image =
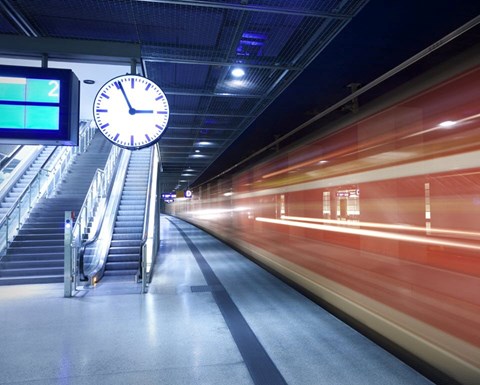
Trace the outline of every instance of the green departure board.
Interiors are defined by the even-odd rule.
[[[79,82],[72,70],[43,68],[0,66],[0,143],[31,144],[54,144],[75,145],[78,141],[79,107]]]
[[[59,126],[60,80],[48,79],[31,79],[15,77],[0,77],[0,127],[4,128],[19,129],[35,129],[58,130]]]

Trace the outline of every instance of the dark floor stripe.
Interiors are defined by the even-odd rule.
[[[249,372],[255,384],[260,385],[278,385],[287,384],[285,380],[265,350],[233,301],[199,250],[184,231],[169,218],[168,219],[177,229],[185,240],[198,264],[208,285],[214,287],[222,287],[224,290],[213,290],[212,295],[218,306],[241,354]]]

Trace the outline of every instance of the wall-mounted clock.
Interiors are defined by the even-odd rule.
[[[133,150],[147,147],[157,142],[166,128],[169,117],[169,106],[165,95],[158,85],[144,77],[136,75],[123,75],[110,80],[101,87],[95,98],[93,108],[94,119],[98,127],[108,140],[121,147]]]

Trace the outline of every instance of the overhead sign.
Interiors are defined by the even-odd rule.
[[[167,203],[173,203],[175,199],[176,195],[175,193],[162,193],[162,199]]]
[[[79,107],[79,80],[71,70],[43,68],[4,66],[0,65],[0,139],[1,143],[21,144],[78,145]]]

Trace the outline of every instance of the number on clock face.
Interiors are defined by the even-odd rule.
[[[124,75],[108,81],[97,93],[94,103],[94,119],[99,129],[110,141],[119,146],[130,149],[140,149],[151,145],[159,140],[167,125],[169,114],[169,106],[165,95],[158,85],[146,78],[135,75]]]

